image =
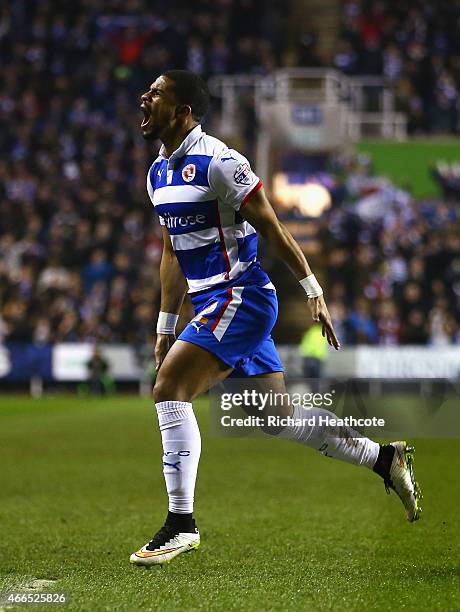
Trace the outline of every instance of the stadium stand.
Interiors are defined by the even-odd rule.
[[[285,47],[282,2],[273,2],[261,14],[259,1],[249,0],[193,3],[155,2],[155,9],[145,0],[51,2],[18,0],[0,8],[0,278],[0,341],[45,344],[57,342],[98,341],[109,343],[128,342],[137,346],[152,342],[159,299],[158,265],[161,254],[161,236],[146,195],[145,175],[153,154],[139,136],[138,96],[155,75],[170,67],[187,67],[208,77],[220,73],[255,72],[263,75],[277,67],[301,61],[300,51]],[[445,201],[420,202],[373,174],[367,159],[343,156],[330,172],[339,187],[332,209],[317,221],[328,263],[328,295],[339,332],[344,344],[459,343],[460,281],[458,207]],[[458,131],[459,95],[454,70],[459,64],[458,38],[440,35],[435,23],[447,23],[458,4],[439,2],[439,13],[426,13],[433,3],[421,2],[405,15],[404,3],[374,2],[368,10],[365,2],[345,2],[344,30],[335,62],[345,72],[381,71],[393,80],[412,122],[412,131]],[[428,73],[431,85],[420,89]],[[383,13],[385,28],[377,26]]]
[[[341,33],[334,61],[335,66],[349,74],[384,75],[395,89],[398,108],[408,114],[408,133],[460,133],[460,5],[459,1],[441,0],[434,1],[420,0],[346,0],[343,4]]]

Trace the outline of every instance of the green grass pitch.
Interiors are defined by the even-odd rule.
[[[128,397],[84,400],[74,397],[56,397],[37,400],[13,396],[0,398],[0,469],[1,503],[0,591],[22,591],[35,580],[55,580],[42,591],[68,593],[69,603],[64,610],[217,610],[265,611],[270,610],[460,610],[460,565],[458,553],[459,440],[416,440],[416,469],[424,494],[424,519],[412,525],[405,522],[402,506],[394,494],[386,496],[382,482],[370,471],[334,461],[289,441],[252,438],[207,438],[207,400],[195,402],[204,440],[197,492],[196,517],[202,536],[201,549],[179,557],[169,565],[148,570],[129,565],[129,554],[145,543],[162,524],[166,503],[160,457],[160,440],[151,400]]]
[[[419,198],[430,197],[437,197],[441,195],[440,187],[436,184],[431,175],[430,168],[439,161],[454,162],[460,162],[460,151],[457,139],[425,139],[421,138],[404,142],[382,141],[363,141],[357,144],[358,151],[368,153],[371,157],[378,175],[386,175],[399,186],[406,187],[410,184],[414,196]]]

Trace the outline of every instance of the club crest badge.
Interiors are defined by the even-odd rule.
[[[182,173],[182,177],[185,182],[190,182],[195,178],[196,172],[196,168],[195,164],[188,164],[183,168]]]

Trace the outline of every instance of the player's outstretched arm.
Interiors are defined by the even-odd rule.
[[[155,355],[157,370],[159,369],[175,339],[174,329],[187,289],[187,282],[181,270],[176,256],[173,250],[170,237],[165,227],[162,227],[163,235],[163,249],[160,267],[161,301],[160,312],[157,328],[157,338],[155,350]]]
[[[306,278],[312,274],[310,267],[301,249],[285,226],[281,223],[267,198],[263,188],[259,188],[240,211],[247,220],[270,244],[277,254],[288,266],[299,281]],[[308,298],[308,304],[314,321],[321,321],[323,334],[327,339],[329,344],[338,350],[341,346],[334,331],[330,315],[322,295],[318,297]]]

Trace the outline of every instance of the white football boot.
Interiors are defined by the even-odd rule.
[[[180,532],[170,526],[165,524],[157,533],[150,542],[134,553],[130,557],[130,563],[138,565],[145,566],[160,565],[169,562],[178,555],[184,552],[188,552],[199,547],[200,541],[200,536],[197,528],[194,525],[194,532]]]
[[[420,506],[420,501],[422,497],[420,488],[415,479],[413,468],[413,459],[414,447],[409,445],[404,441],[397,441],[391,443],[395,450],[388,476],[385,480],[385,487],[388,494],[390,493],[390,489],[394,490],[401,500],[404,506],[406,513],[406,517],[409,522],[413,522],[419,519],[422,510]]]

